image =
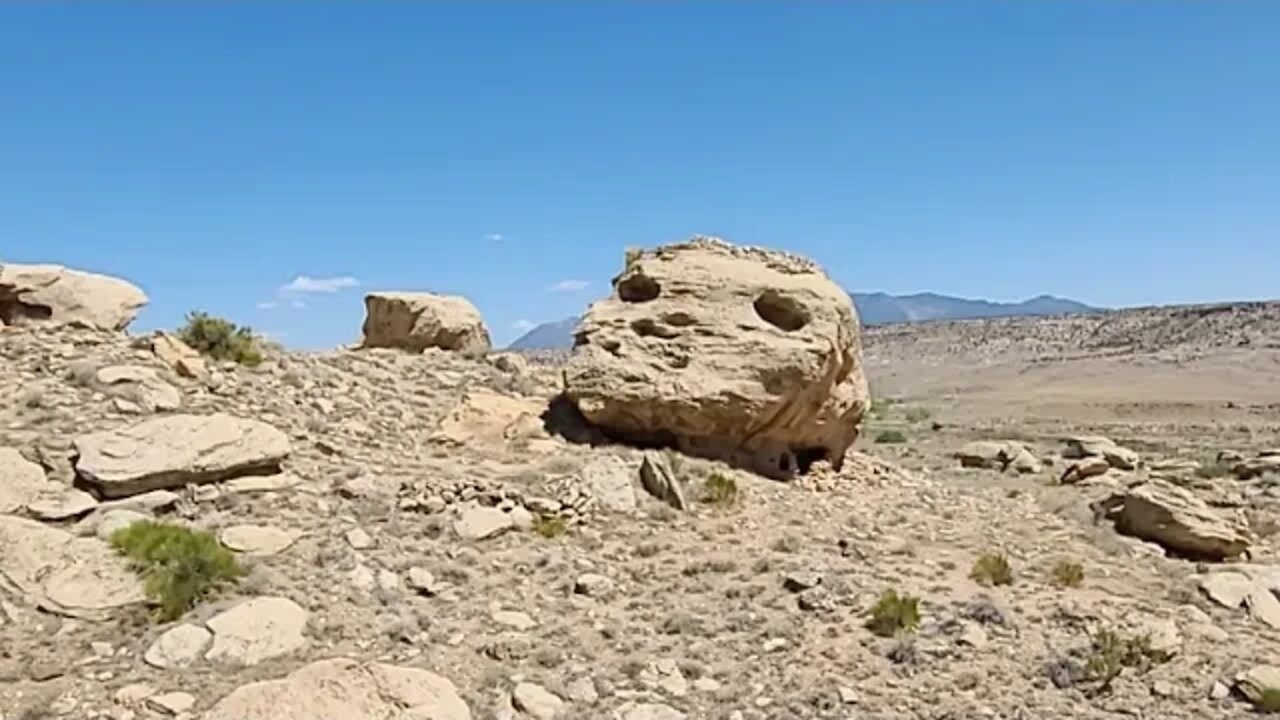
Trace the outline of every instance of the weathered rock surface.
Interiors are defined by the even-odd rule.
[[[632,479],[636,472],[624,459],[612,456],[603,456],[598,458],[594,458],[583,467],[579,474],[583,485],[596,501],[599,507],[606,512],[628,514],[635,512],[638,505]]]
[[[190,624],[181,624],[163,633],[147,650],[144,655],[145,663],[163,669],[181,667],[197,662],[213,638],[211,631],[199,626]]]
[[[1114,521],[1117,531],[1159,544],[1177,554],[1204,559],[1221,560],[1241,556],[1248,548],[1251,541],[1239,524],[1216,512],[1188,490],[1160,480],[1152,480],[1106,499],[1098,509]]]
[[[182,400],[181,392],[163,379],[154,368],[124,365],[126,366],[110,366],[99,369],[96,374],[96,382],[109,394],[132,402],[147,412],[176,410],[181,406]]]
[[[302,647],[307,642],[303,634],[308,618],[308,612],[289,599],[275,597],[259,597],[244,602],[210,619],[207,625],[214,635],[212,645],[206,655],[207,660],[251,666],[266,660],[288,654]]]
[[[0,325],[45,324],[79,326],[103,330],[124,330],[148,301],[146,295],[136,286],[117,278],[74,270],[56,265],[27,265],[7,263],[0,265]]]
[[[684,511],[688,509],[688,504],[685,498],[681,484],[666,458],[661,453],[651,451],[645,453],[640,467],[641,485],[652,496],[664,502],[677,510]]]
[[[0,514],[11,514],[21,512],[31,503],[52,491],[55,486],[47,480],[43,469],[38,465],[25,459],[15,448],[0,448]]]
[[[629,256],[611,297],[593,304],[579,325],[574,352],[564,372],[565,393],[588,421],[626,440],[675,443],[688,454],[720,457],[774,477],[789,477],[815,460],[827,457],[838,470],[870,403],[861,363],[860,328],[849,296],[812,261],[779,252],[733,246],[715,238],[700,238]]]
[[[1079,436],[1066,439],[1067,446],[1063,453],[1064,457],[1072,459],[1081,459],[1093,457],[1103,457],[1111,467],[1124,470],[1134,470],[1140,464],[1140,456],[1134,451],[1119,445],[1107,437],[1101,436]]]
[[[178,338],[165,332],[158,332],[151,338],[151,348],[154,354],[168,365],[180,376],[206,383],[210,380],[210,373],[203,357],[195,350]]]
[[[1232,474],[1242,480],[1250,480],[1268,474],[1275,474],[1280,475],[1280,456],[1274,455],[1260,455],[1260,456],[1240,461],[1232,467]]]
[[[1019,473],[1035,473],[1041,470],[1041,463],[1024,444],[1013,441],[975,441],[966,444],[955,453],[955,457],[960,461],[962,467],[969,467],[1005,470],[1011,469]]]
[[[284,551],[298,539],[299,534],[295,531],[267,526],[243,524],[226,527],[219,532],[219,539],[223,545],[234,551],[255,555],[272,555]]]
[[[555,720],[561,717],[566,705],[563,700],[539,685],[527,682],[521,682],[516,685],[512,694],[512,700],[515,707],[529,717],[535,720]]]
[[[101,619],[114,609],[140,603],[144,600],[141,583],[122,558],[97,538],[78,538],[62,530],[21,518],[0,514],[0,586],[8,585],[35,605],[59,614],[90,619]]]
[[[463,510],[454,524],[454,529],[459,538],[466,540],[481,540],[495,537],[516,527],[511,514],[497,508],[485,507],[471,507]]]
[[[118,431],[91,434],[75,440],[78,456],[75,466],[78,477],[105,497],[116,498],[153,490],[214,482],[238,476],[276,472],[290,449],[289,439],[282,432],[264,423],[223,414],[207,415],[177,415],[157,417]]]
[[[206,713],[204,720],[377,720],[472,720],[471,712],[450,680],[425,670],[374,663],[361,663],[348,659],[330,659],[309,664],[281,679],[254,683],[240,687],[215,705]]]
[[[549,441],[539,416],[545,409],[545,404],[529,398],[514,397],[483,388],[472,388],[442,421],[438,430],[431,438],[436,441],[458,446],[470,443],[483,443],[498,445],[517,439],[540,437]]]
[[[1252,668],[1242,674],[1237,683],[1237,688],[1250,702],[1260,706],[1265,695],[1280,692],[1280,667],[1269,665],[1260,665]]]
[[[363,347],[388,347],[420,352],[429,348],[436,348],[468,354],[483,354],[491,348],[490,336],[479,312],[469,300],[461,297],[418,292],[376,292],[365,296],[366,316],[363,328]]]

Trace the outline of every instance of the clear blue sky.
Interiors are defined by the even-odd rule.
[[[514,339],[517,323],[565,318],[607,290],[627,245],[655,245],[701,231],[811,254],[849,289],[945,293],[1009,301],[1048,292],[1109,306],[1280,296],[1280,2],[803,3],[779,2],[644,2],[5,3],[0,6],[0,259],[59,263],[128,277],[153,298],[137,327],[174,326],[188,309],[205,308],[302,346],[327,346],[357,338],[367,289],[425,289],[466,294],[481,308],[499,341]]]

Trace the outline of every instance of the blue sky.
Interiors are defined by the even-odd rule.
[[[466,294],[482,309],[499,343],[515,338],[520,323],[565,318],[606,292],[627,245],[655,245],[700,232],[807,253],[853,290],[932,291],[1007,301],[1049,292],[1103,305],[1276,297],[1280,232],[1280,3],[924,2],[923,3],[647,2],[6,3],[0,6],[0,259],[59,263],[128,277],[153,298],[137,327],[173,326],[188,309],[207,309],[308,348],[355,340],[368,289],[423,289]]]

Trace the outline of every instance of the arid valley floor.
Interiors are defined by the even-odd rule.
[[[385,719],[850,720],[1090,719],[1223,720],[1253,716],[1261,667],[1280,663],[1277,547],[1280,489],[1259,455],[1280,447],[1280,304],[1242,304],[1210,308],[1160,308],[1067,318],[993,320],[889,326],[864,330],[863,357],[876,405],[848,462],[785,483],[668,452],[690,502],[682,512],[643,491],[637,474],[644,451],[615,445],[583,446],[549,433],[537,418],[560,386],[558,357],[467,359],[440,351],[412,354],[380,349],[272,354],[255,369],[215,363],[206,379],[181,378],[148,336],[64,328],[0,327],[0,443],[63,495],[0,519],[0,711],[2,719],[273,718],[265,703],[326,719],[325,681],[342,688],[347,716]],[[282,471],[113,500],[71,493],[76,439],[175,412],[254,419],[281,430],[290,447]],[[239,552],[249,576],[176,622],[159,623],[102,565],[104,525],[151,514],[212,531]],[[1098,503],[1154,478],[1186,491],[1209,513],[1251,537],[1247,560],[1183,559],[1156,544],[1119,533]],[[1100,632],[1147,639],[1153,661],[1126,666],[1107,684],[1086,671]],[[920,598],[920,627],[899,637],[880,637],[867,628],[867,612],[888,588]],[[1068,437],[1104,436],[1137,457],[1066,481]],[[1035,457],[1025,470],[962,466],[955,453],[974,441],[1014,441]],[[970,577],[976,560],[991,553],[1008,558],[1013,582],[989,587]],[[737,496],[704,503],[704,483],[710,477],[732,478]],[[1064,587],[1053,568],[1078,563],[1083,581]],[[10,453],[3,476],[12,483],[19,461]],[[552,516],[566,531],[533,532]],[[406,672],[433,674],[412,684]]]

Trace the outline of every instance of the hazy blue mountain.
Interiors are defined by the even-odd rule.
[[[904,322],[1026,316],[1043,316],[1097,312],[1100,308],[1095,308],[1073,300],[1044,295],[1015,303],[1004,303],[947,296],[933,293],[922,293],[899,296],[877,293],[851,293],[862,324],[877,325]],[[512,350],[561,349],[572,347],[574,330],[578,321],[577,316],[536,326],[509,346]]]

